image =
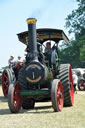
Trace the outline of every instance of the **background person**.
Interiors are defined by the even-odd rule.
[[[13,69],[15,74],[16,80],[18,79],[18,75],[19,71],[22,67],[23,65],[23,61],[21,60],[21,56],[18,56],[18,58],[16,62],[15,67]]]
[[[10,58],[8,61],[9,68],[11,68],[12,66],[12,69],[15,64],[13,55],[12,57],[11,55]]]
[[[72,75],[73,79],[74,91],[75,92],[77,93],[76,87],[78,83],[78,78],[75,72],[73,70]]]
[[[21,60],[21,56],[18,56],[17,64],[18,64],[22,65],[23,63],[22,58]]]
[[[23,62],[21,60],[21,56],[18,56],[18,58],[17,62]]]

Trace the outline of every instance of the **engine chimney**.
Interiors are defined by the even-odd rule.
[[[37,46],[36,33],[36,24],[37,20],[33,18],[28,18],[30,19],[27,19],[28,28],[29,32],[28,35],[29,33],[29,45],[28,43],[29,47],[28,45],[29,49],[29,53],[30,51],[29,56],[30,60],[38,60],[38,55]]]

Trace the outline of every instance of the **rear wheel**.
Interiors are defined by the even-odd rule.
[[[14,73],[12,69],[7,69],[3,71],[2,78],[2,89],[3,93],[6,98],[8,97],[8,92],[9,86],[12,81],[14,78]]]
[[[59,78],[62,84],[64,93],[64,106],[72,106],[74,103],[74,89],[73,85],[72,72],[70,64],[62,64],[61,66],[60,64],[59,77]]]
[[[61,84],[60,80],[56,79],[54,81],[53,79],[51,91],[51,95],[52,105],[55,112],[61,111],[63,107],[63,103],[64,99],[63,92],[62,84]]]
[[[22,98],[19,94],[21,90],[20,86],[18,82],[14,82],[16,83],[10,85],[9,87],[8,96],[8,105],[10,109],[11,112],[14,113],[18,113],[22,105]]]

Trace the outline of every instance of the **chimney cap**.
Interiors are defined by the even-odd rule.
[[[29,18],[26,20],[28,24],[34,24],[38,21],[34,18]]]

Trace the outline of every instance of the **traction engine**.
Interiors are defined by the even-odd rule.
[[[19,33],[18,36],[19,40],[25,44],[27,46],[26,51],[27,52],[26,54],[25,63],[21,69],[19,71],[16,81],[14,80],[11,81],[8,91],[8,102],[9,108],[12,113],[18,113],[22,106],[23,109],[33,109],[36,102],[47,101],[51,100],[50,101],[52,102],[52,106],[55,112],[61,111],[64,105],[65,106],[72,106],[74,103],[74,90],[72,76],[72,72],[70,64],[61,64],[59,63],[59,59],[58,44],[60,40],[64,40],[67,42],[69,42],[68,38],[62,30],[54,29],[36,29],[36,19],[30,18],[31,19],[27,19],[28,29],[28,31],[27,32]],[[50,43],[54,42],[54,45],[50,48],[50,52],[47,53],[45,50],[45,46],[44,43],[48,42],[46,41],[50,41]]]

